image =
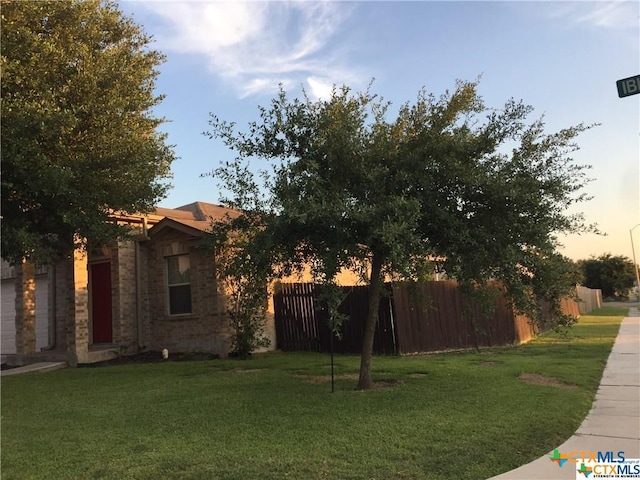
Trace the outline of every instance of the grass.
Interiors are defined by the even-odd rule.
[[[2,378],[2,479],[326,479],[482,479],[506,471],[542,455],[564,441],[575,431],[590,408],[608,355],[626,309],[605,309],[580,319],[567,336],[549,333],[523,346],[432,355],[374,358],[374,391],[354,392],[359,359],[353,356],[336,356],[336,394],[330,392],[328,355],[274,352],[246,360],[222,360],[124,365],[86,369],[72,369]]]
[[[611,306],[606,305],[590,313],[590,316],[626,316],[629,309],[625,307]]]

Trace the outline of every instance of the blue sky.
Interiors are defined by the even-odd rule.
[[[594,179],[584,191],[595,198],[578,206],[589,223],[597,223],[607,236],[588,235],[563,237],[564,254],[575,259],[608,253],[631,256],[630,229],[640,222],[640,95],[618,99],[615,80],[640,74],[640,2],[602,1],[559,2],[543,1],[521,2],[448,1],[402,2],[224,2],[186,1],[121,1],[120,8],[155,38],[154,46],[168,56],[157,82],[157,91],[167,96],[156,112],[171,121],[163,126],[179,158],[173,165],[173,188],[161,206],[175,207],[198,200],[215,203],[221,198],[215,180],[200,175],[214,169],[220,162],[234,157],[221,143],[204,137],[210,113],[243,126],[258,117],[258,105],[267,105],[281,83],[295,96],[304,88],[313,98],[325,97],[333,84],[345,84],[362,91],[375,78],[372,90],[397,105],[414,100],[420,87],[438,95],[453,87],[456,79],[473,80],[481,75],[479,91],[488,106],[499,108],[512,96],[536,108],[531,120],[544,115],[549,133],[581,122],[602,124],[577,138],[581,150],[572,156],[581,164],[591,165],[590,176]],[[634,232],[636,252],[640,257],[640,226]]]

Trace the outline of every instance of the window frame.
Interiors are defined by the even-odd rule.
[[[193,315],[193,306],[191,272],[191,259],[189,253],[185,254],[181,254],[171,255],[164,257],[165,269],[166,305],[166,314],[172,317]],[[180,257],[184,257],[188,259],[189,264],[187,272],[188,272],[188,282],[181,282],[171,283],[170,263],[171,259],[179,259]],[[172,314],[172,306],[178,307],[176,305],[172,305],[172,290],[177,287],[188,287],[188,311],[180,311]]]

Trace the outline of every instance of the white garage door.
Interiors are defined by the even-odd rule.
[[[1,339],[0,350],[2,354],[16,354],[15,337],[15,279],[2,280],[1,291],[1,324],[0,335]],[[48,345],[48,279],[47,275],[36,275],[36,352]]]

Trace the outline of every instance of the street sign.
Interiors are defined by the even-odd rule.
[[[618,95],[620,98],[640,93],[640,75],[635,76],[622,79],[616,82],[618,93]]]

